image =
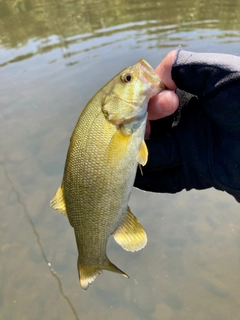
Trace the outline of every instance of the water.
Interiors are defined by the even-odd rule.
[[[70,136],[81,110],[96,91],[121,69],[143,57],[155,67],[168,52],[180,44],[187,50],[230,53],[239,55],[240,27],[239,17],[240,1],[203,1],[133,1],[115,0],[111,1],[15,0],[1,0],[0,5],[0,209],[1,219],[0,238],[0,319],[37,320],[77,319],[86,320],[96,319],[169,320],[237,320],[240,316],[239,306],[240,296],[240,221],[239,206],[231,196],[212,190],[183,192],[177,195],[160,195],[144,193],[134,190],[130,203],[132,210],[140,219],[148,234],[148,246],[138,253],[125,252],[111,240],[108,249],[109,258],[131,276],[127,279],[105,271],[85,293],[79,286],[76,266],[77,252],[73,231],[65,217],[49,208],[49,201],[60,183]]]

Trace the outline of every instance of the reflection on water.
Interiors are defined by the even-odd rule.
[[[97,279],[87,292],[83,292],[78,283],[76,263],[77,253],[73,232],[66,218],[49,208],[49,201],[60,182],[70,135],[82,108],[95,92],[121,69],[143,57],[155,67],[170,49],[180,45],[190,50],[222,52],[239,54],[239,24],[238,13],[240,1],[219,1],[210,5],[207,1],[131,1],[71,1],[1,0],[0,5],[0,167],[1,181],[0,196],[1,200],[0,253],[0,302],[1,318],[8,319],[122,319],[184,320],[189,319],[234,320],[240,318],[239,303],[240,220],[238,204],[229,196],[213,190],[185,192],[173,196],[149,194],[134,190],[131,200],[131,208],[141,221],[147,232],[149,241],[146,249],[135,253],[124,252],[112,239],[109,243],[108,250],[110,259],[131,276],[129,280],[107,272]]]
[[[140,44],[147,43],[148,48],[176,47],[186,30],[193,23],[183,23],[181,31],[176,32],[177,24],[169,25],[164,27],[160,25],[158,21],[143,21],[145,22],[130,23],[107,28],[102,28],[91,34],[85,34],[75,35],[64,38],[54,35],[48,37],[43,39],[28,40],[26,44],[14,50],[10,50],[11,54],[11,60],[6,60],[10,57],[9,50],[3,50],[2,61],[0,67],[12,63],[31,58],[35,55],[51,52],[55,49],[60,49],[58,59],[68,58],[86,52],[98,51],[102,47],[114,44],[124,43],[130,39],[132,42],[131,47],[136,48],[140,48]],[[209,32],[202,30],[197,37],[205,38],[210,37]],[[210,21],[204,21],[205,27],[206,28],[210,25],[214,25],[218,21],[212,20]],[[192,39],[196,39],[196,33],[194,32],[188,34],[188,40]],[[223,37],[222,32],[216,30],[216,37]],[[199,22],[194,24],[196,28],[202,26],[203,22]],[[57,61],[57,56],[55,59],[48,63],[53,63]],[[72,65],[75,63],[67,63],[67,65]],[[230,36],[233,36],[233,31]],[[237,31],[235,35],[237,38]],[[79,61],[74,62],[78,63]]]

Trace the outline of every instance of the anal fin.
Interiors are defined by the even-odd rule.
[[[133,214],[128,206],[127,212],[125,218],[120,226],[114,231],[113,236],[116,242],[124,249],[131,252],[140,250],[145,247],[145,246],[147,242],[147,236],[143,228],[138,220]]]

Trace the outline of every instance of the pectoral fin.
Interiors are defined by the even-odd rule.
[[[111,163],[115,163],[115,165],[123,159],[128,151],[129,145],[131,139],[131,135],[127,136],[122,133],[121,130],[117,130],[115,134],[113,136],[109,144],[106,155],[107,155],[107,160]]]
[[[144,248],[147,242],[147,236],[143,228],[138,220],[133,214],[130,210],[129,206],[127,210],[126,216],[121,225],[114,231],[113,236],[116,242],[124,249],[131,252],[140,250],[140,249]]]
[[[64,197],[63,190],[62,186],[60,186],[54,196],[51,200],[50,202],[50,206],[54,209],[58,210],[62,214],[67,216],[65,201]]]
[[[147,163],[148,157],[148,150],[144,140],[143,140],[138,153],[137,158],[138,163],[143,166]]]

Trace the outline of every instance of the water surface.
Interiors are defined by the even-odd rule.
[[[111,240],[108,247],[109,258],[118,266],[130,275],[130,280],[104,271],[86,293],[79,287],[77,272],[77,252],[73,231],[65,217],[49,208],[49,201],[60,183],[70,136],[81,110],[96,91],[120,70],[142,58],[156,66],[169,51],[179,45],[188,50],[240,54],[240,24],[238,14],[240,7],[240,1],[201,1],[133,1],[115,0],[111,1],[17,0],[1,0],[0,5],[0,211],[1,219],[0,240],[0,318],[8,320],[106,319],[199,320],[238,320],[240,316],[239,306],[240,296],[240,222],[239,205],[228,195],[214,190],[183,192],[177,195],[152,194],[134,190],[130,203],[132,210],[140,219],[148,234],[148,246],[138,253],[127,253]]]

